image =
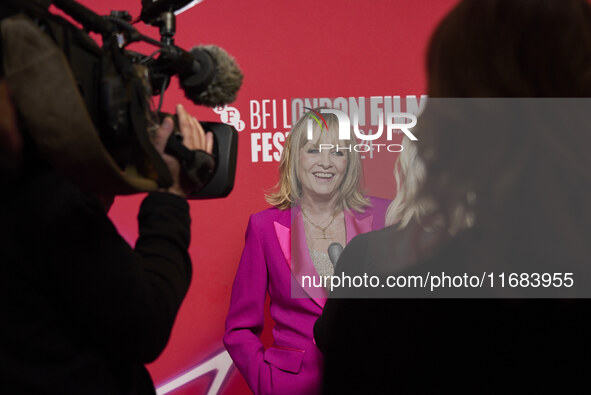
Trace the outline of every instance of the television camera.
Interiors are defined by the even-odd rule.
[[[222,49],[212,45],[196,47],[188,51],[175,45],[176,18],[175,12],[189,4],[191,0],[143,0],[140,21],[159,28],[160,41],[140,33],[135,27],[128,11],[113,11],[107,16],[101,16],[73,0],[4,0],[0,6],[2,29],[2,76],[7,82],[21,120],[19,126],[30,134],[41,152],[53,166],[62,171],[76,183],[96,192],[123,194],[166,188],[172,184],[172,178],[166,165],[149,139],[166,114],[161,112],[162,99],[172,77],[176,76],[186,97],[196,104],[217,107],[233,102],[240,87],[243,76],[235,61]],[[194,190],[188,198],[211,198],[227,196],[233,188],[237,153],[237,132],[231,125],[203,121],[204,130],[214,132],[214,147],[212,156],[200,150],[192,151],[183,146],[181,133],[175,132],[168,141],[165,151],[180,160],[185,178]],[[143,42],[154,46],[154,51],[147,55],[128,49],[129,44]],[[70,16],[80,27],[48,10],[51,4]],[[90,32],[102,37],[102,47],[90,38]],[[152,97],[158,95],[160,99],[157,108]]]

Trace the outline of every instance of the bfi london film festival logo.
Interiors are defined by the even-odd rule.
[[[241,119],[241,115],[237,108],[225,105],[223,106],[218,106],[213,109],[214,113],[219,114],[221,122],[232,126],[239,132],[243,131],[246,126],[245,122]]]
[[[400,144],[395,144],[373,143],[380,138],[386,128],[386,137],[388,142],[393,141],[394,130],[399,130],[403,133],[412,141],[418,140],[410,131],[417,123],[417,118],[414,114],[400,112],[394,113],[378,114],[378,130],[374,133],[365,134],[359,128],[359,117],[357,112],[352,112],[352,119],[344,112],[340,110],[327,108],[320,109],[320,112],[308,107],[303,108],[308,111],[309,118],[307,122],[307,137],[309,141],[313,140],[313,125],[315,121],[318,124],[321,131],[325,126],[328,131],[328,125],[322,114],[332,114],[336,116],[338,121],[338,139],[344,141],[351,141],[351,129],[359,141],[367,141],[369,144],[363,144],[345,145],[341,146],[332,144],[319,144],[318,148],[321,153],[323,150],[350,151],[354,151],[362,153],[373,151],[380,152],[381,149],[394,153],[403,151],[403,146]],[[410,123],[402,122],[397,122],[401,119],[410,119]]]

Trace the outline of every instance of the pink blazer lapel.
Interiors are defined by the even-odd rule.
[[[372,230],[373,215],[369,215],[363,218],[357,218],[357,216],[347,213],[345,213],[345,219],[346,233],[347,245],[356,235],[369,232]]]
[[[310,256],[307,245],[302,215],[300,210],[296,208],[292,208],[291,229],[275,220],[274,225],[274,229],[278,242],[287,264],[293,276],[297,282],[312,299],[317,304],[323,309],[328,293],[324,287],[315,287],[311,286],[316,280],[316,284],[320,284],[321,280],[315,268]],[[354,215],[345,213],[346,238],[348,243],[358,234],[370,232],[372,229],[373,215],[369,215],[363,218],[358,218]]]
[[[289,227],[283,225],[276,221],[274,221],[274,227],[277,238],[281,249],[290,270],[291,270],[291,231]]]
[[[301,211],[292,207],[291,229],[280,223],[274,220],[274,228],[280,248],[283,254],[292,275],[300,286],[316,304],[322,308],[328,295],[327,291],[322,287],[313,287],[314,282],[320,284],[320,278],[313,264],[308,250]]]
[[[292,238],[291,242],[292,248],[292,273],[298,283],[304,290],[319,306],[323,308],[328,294],[327,290],[323,287],[314,287],[313,284],[321,284],[321,279],[317,272],[311,259],[306,240],[305,230],[303,221],[303,217],[299,209],[294,208],[292,211]]]

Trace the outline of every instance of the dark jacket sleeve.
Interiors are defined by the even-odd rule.
[[[63,306],[74,325],[80,326],[74,331],[84,337],[84,342],[92,344],[107,354],[114,354],[144,363],[154,360],[163,350],[168,340],[179,307],[188,289],[191,277],[191,262],[188,253],[190,238],[190,221],[188,204],[183,198],[166,193],[154,193],[147,196],[142,203],[138,217],[139,235],[135,248],[130,247],[118,232],[95,197],[84,193],[66,183],[44,199],[45,209],[39,211],[39,235],[46,238],[44,256],[46,261],[49,287],[53,287],[58,303]]]

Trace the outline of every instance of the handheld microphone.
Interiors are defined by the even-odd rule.
[[[328,250],[329,259],[330,259],[336,271],[336,268],[338,260],[344,249],[342,245],[338,242],[334,242],[329,245]]]

